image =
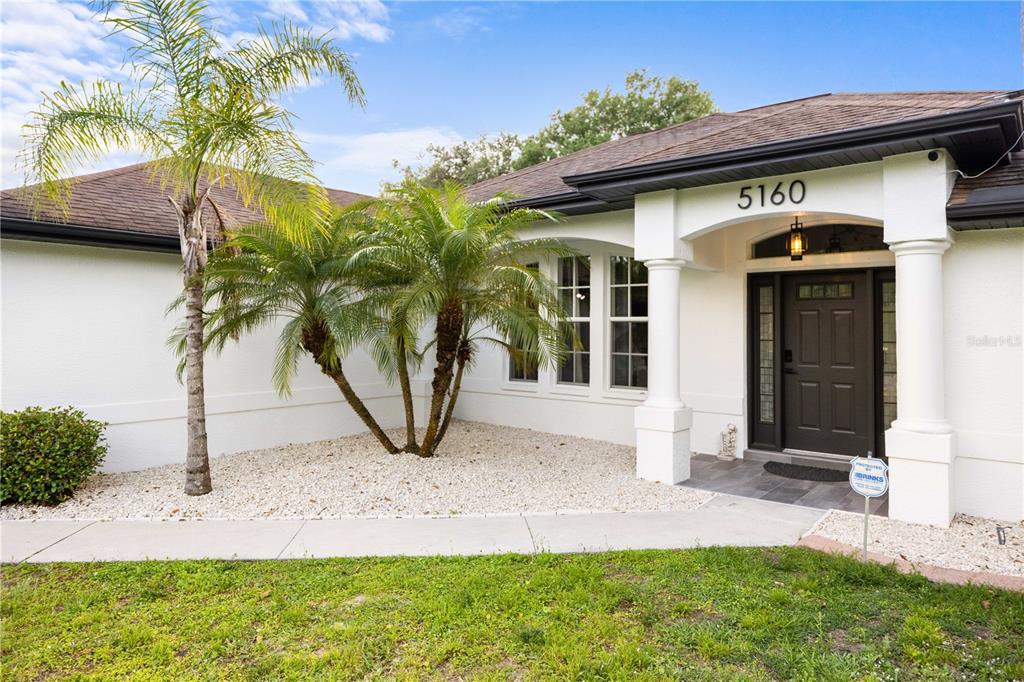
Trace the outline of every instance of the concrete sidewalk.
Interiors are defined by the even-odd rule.
[[[769,546],[793,544],[826,513],[821,510],[760,500],[721,495],[699,508],[691,511],[423,518],[389,518],[302,520],[97,521],[5,521],[0,524],[0,557],[5,563],[73,561],[132,561],[152,559],[278,559],[406,555],[410,556],[553,552],[558,553],[634,549],[670,549],[717,545]]]

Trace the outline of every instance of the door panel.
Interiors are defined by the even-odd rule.
[[[855,387],[848,384],[832,384],[832,425],[834,430],[849,433],[855,432],[856,423],[855,408]]]
[[[854,357],[855,348],[854,333],[854,311],[848,309],[832,311],[832,365],[836,367],[854,367],[856,363]]]
[[[798,310],[800,331],[799,335],[800,341],[796,355],[799,363],[805,366],[815,366],[819,364],[820,340],[820,315],[818,310]]]
[[[801,381],[799,385],[800,395],[799,399],[800,405],[799,415],[800,415],[799,427],[804,430],[821,430],[820,411],[819,386],[818,382]]]
[[[870,391],[869,373],[871,345],[866,274],[861,271],[791,276],[783,279],[783,332],[784,364],[783,399],[784,411],[783,444],[785,448],[854,456],[864,455],[869,448],[870,415],[874,413],[874,403]]]

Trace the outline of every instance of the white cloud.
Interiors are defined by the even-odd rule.
[[[485,24],[485,16],[488,12],[483,8],[471,5],[457,7],[435,16],[432,21],[433,27],[450,37],[459,39],[472,32],[489,30]]]
[[[0,40],[3,46],[0,62],[0,185],[7,188],[23,182],[16,158],[21,147],[21,127],[41,102],[43,93],[54,92],[62,80],[74,83],[101,79],[122,80],[121,60],[123,56],[121,39],[109,36],[109,29],[84,1],[50,0],[4,1],[0,5]],[[375,42],[386,42],[391,36],[389,9],[379,0],[356,1],[352,0],[261,0],[252,3],[216,2],[213,7],[217,28],[224,36],[226,45],[243,38],[253,38],[256,18],[287,19],[321,32],[329,32],[338,40],[364,39]],[[81,172],[113,166],[129,157],[120,154],[110,156],[94,166],[75,170]],[[387,168],[392,156],[387,156],[382,167]]]
[[[448,145],[463,140],[462,136],[449,129],[429,127],[353,135],[340,135],[305,132],[299,133],[308,151],[320,164],[317,170],[320,180],[329,187],[371,194],[379,192],[381,182],[399,180],[399,174],[391,163],[396,159],[401,165],[418,164],[429,144]]]
[[[315,0],[311,1],[289,0],[263,0],[264,8],[256,13],[259,17],[273,21],[284,19],[306,26],[310,26],[320,32],[331,32],[332,36],[340,40],[350,40],[356,38],[362,38],[374,42],[385,42],[391,39],[392,32],[388,25],[389,19],[389,9],[379,0]]]
[[[93,18],[94,12],[85,5],[50,1],[26,2],[3,2],[0,12],[1,21],[0,34],[5,52],[14,49],[27,49],[37,53],[60,54],[83,50],[100,53],[110,53],[115,47],[105,40],[108,30]]]
[[[74,83],[99,79],[117,79],[121,77],[120,51],[112,39],[107,38],[108,29],[97,21],[92,10],[82,4],[49,2],[4,2],[0,11],[0,39],[3,43],[3,51],[0,56],[0,182],[5,188],[21,184],[24,179],[17,164],[17,157],[22,145],[21,130],[29,115],[41,102],[43,92],[52,92],[64,81]],[[114,166],[125,159],[125,155],[116,155],[94,166],[74,169],[78,172]]]
[[[286,20],[311,29],[318,33],[328,33],[337,40],[344,41],[360,38],[374,42],[387,42],[393,34],[388,24],[390,19],[388,8],[379,0],[354,1],[350,0],[263,0],[251,4],[257,7],[254,15],[262,21],[275,21]],[[233,44],[238,38],[255,38],[255,33],[251,31],[255,26],[246,26],[249,31],[237,30],[240,20],[231,3],[222,2],[215,6],[221,16],[218,24],[225,33],[225,45]],[[223,27],[234,27],[235,31],[228,31]]]
[[[279,19],[283,18],[303,23],[308,22],[308,15],[297,0],[268,0],[267,4],[267,8],[261,15],[274,19]]]
[[[508,17],[517,14],[520,9],[517,4],[504,2],[486,2],[481,4],[459,3],[441,13],[434,16],[430,23],[438,31],[454,39],[461,39],[474,33],[487,33],[493,30],[491,24],[507,21]]]
[[[317,26],[334,31],[334,35],[341,40],[347,40],[358,37],[375,42],[387,42],[392,37],[392,30],[388,27],[389,15],[388,8],[379,0],[354,1],[350,0],[323,0],[311,3],[312,17]]]

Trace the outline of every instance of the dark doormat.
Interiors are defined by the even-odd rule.
[[[849,472],[835,469],[792,464],[773,461],[769,461],[764,463],[764,470],[768,473],[794,479],[823,482],[842,482],[849,480]]]

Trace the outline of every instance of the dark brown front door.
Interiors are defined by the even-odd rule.
[[[869,307],[870,303],[866,273],[860,272],[786,276],[783,281],[783,340],[784,447],[789,449],[855,456],[863,456],[870,448],[870,420],[874,407],[869,379],[870,353]]]

